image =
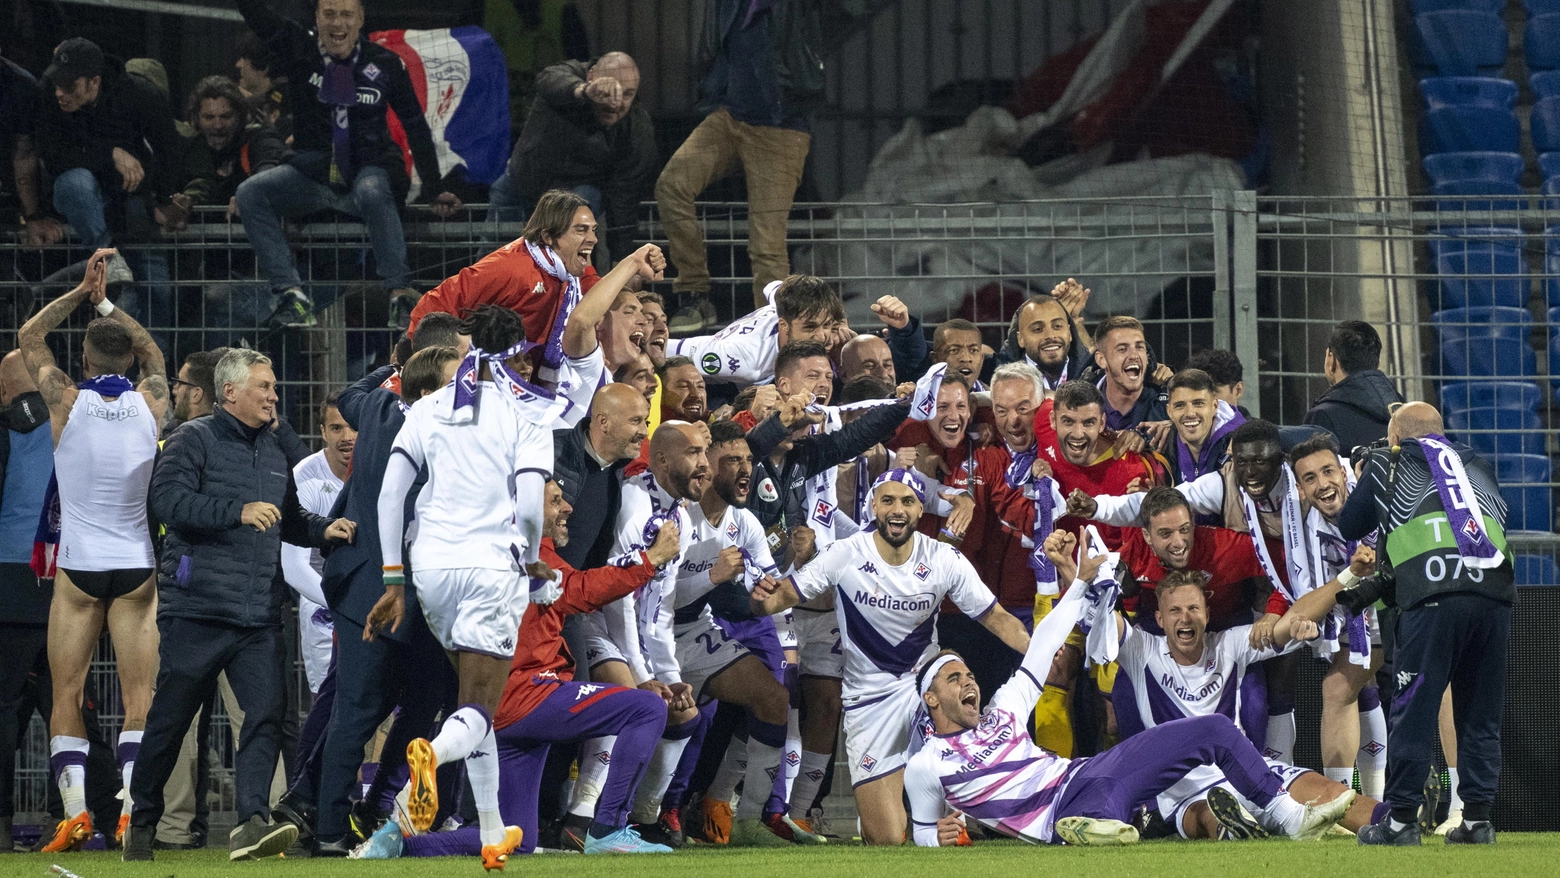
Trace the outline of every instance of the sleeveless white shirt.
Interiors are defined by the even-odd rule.
[[[81,389],[54,452],[61,513],[58,565],[65,569],[94,572],[155,567],[147,510],[148,492],[157,451],[158,428],[155,417],[140,392],[129,391],[109,402],[94,390]]]

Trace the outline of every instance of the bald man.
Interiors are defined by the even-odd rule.
[[[604,234],[611,257],[620,259],[632,250],[638,203],[649,195],[660,164],[650,114],[635,105],[640,79],[635,61],[623,52],[611,52],[591,62],[565,61],[545,68],[536,78],[537,95],[504,174],[491,186],[489,221],[523,222],[542,193],[553,188],[571,189],[587,199]]]
[[[1393,665],[1400,688],[1393,703],[1393,726],[1389,734],[1386,797],[1391,812],[1380,823],[1361,829],[1358,840],[1365,845],[1419,845],[1421,829],[1418,817],[1424,780],[1432,767],[1442,694],[1450,684],[1457,741],[1458,791],[1463,802],[1463,820],[1446,834],[1446,844],[1495,843],[1495,831],[1490,819],[1501,767],[1500,737],[1511,608],[1516,594],[1504,526],[1506,509],[1492,465],[1469,447],[1444,437],[1441,414],[1431,405],[1417,401],[1398,408],[1388,424],[1388,448],[1375,448],[1366,455],[1357,484],[1339,516],[1339,531],[1344,540],[1360,540],[1377,530],[1377,548],[1391,558],[1395,582],[1385,598],[1401,610]],[[1375,601],[1375,596],[1344,581],[1338,602],[1356,613]]]
[[[884,382],[890,387],[897,385],[895,367],[891,350],[887,342],[878,336],[869,334],[861,334],[846,342],[841,350],[839,358],[841,387],[864,377],[868,377]]]
[[[598,390],[592,399],[589,417],[580,421],[573,429],[554,430],[554,477],[563,490],[565,501],[576,509],[570,517],[570,541],[558,551],[570,565],[583,571],[604,565],[612,554],[613,528],[620,506],[623,467],[639,453],[640,446],[647,436],[649,404],[645,397],[628,384],[612,383]]]

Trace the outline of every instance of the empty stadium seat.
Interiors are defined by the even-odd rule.
[[[1452,437],[1469,445],[1485,455],[1508,454],[1545,454],[1547,449],[1541,416],[1534,410],[1511,408],[1474,408],[1446,412],[1446,424]]]
[[[1546,304],[1552,308],[1560,307],[1560,226],[1551,226],[1546,230],[1545,243],[1545,256],[1544,281]],[[1551,362],[1551,372],[1560,372],[1560,363]],[[1553,311],[1550,311],[1549,321],[1553,326],[1556,321]]]
[[[1530,71],[1560,69],[1560,13],[1535,15],[1528,21],[1524,31],[1524,48],[1526,63]],[[1444,16],[1450,13],[1436,13]],[[1451,72],[1443,69],[1443,73]]]
[[[1436,270],[1439,277],[1439,308],[1460,308],[1490,306],[1525,307],[1529,297],[1529,282],[1523,253],[1515,246],[1484,241],[1465,241],[1441,246],[1436,259]]]
[[[1437,236],[1429,238],[1427,242],[1433,257],[1438,259],[1443,251],[1449,252],[1462,250],[1468,242],[1500,244],[1521,252],[1526,247],[1526,236],[1520,228],[1504,226],[1452,226],[1442,225],[1435,229]]]
[[[1506,525],[1506,531],[1551,531],[1553,522],[1553,504],[1548,483],[1551,479],[1551,465],[1548,456],[1528,454],[1491,456],[1508,510]]]
[[[1541,176],[1546,181],[1560,176],[1560,152],[1551,152],[1538,155],[1538,162]]]
[[[1448,76],[1424,78],[1420,81],[1419,88],[1428,110],[1444,106],[1481,106],[1510,110],[1514,108],[1517,95],[1517,85],[1509,80],[1493,77]]]
[[[1466,9],[1443,9],[1415,15],[1415,23],[1425,64],[1435,69],[1443,76],[1495,75],[1504,68],[1509,40],[1506,24],[1500,16],[1493,11]],[[1557,65],[1536,65],[1545,70]]]
[[[1443,106],[1426,111],[1420,123],[1419,136],[1421,152],[1425,155],[1460,152],[1493,152],[1518,153],[1520,146],[1520,125],[1512,112],[1501,108],[1473,106]]]
[[[1471,307],[1435,312],[1431,318],[1441,340],[1441,374],[1449,376],[1485,377],[1530,377],[1537,375],[1536,354],[1528,342],[1532,319],[1526,308],[1504,307]]]
[[[1529,84],[1537,99],[1554,96],[1560,95],[1560,70],[1536,71],[1530,77]]]
[[[1543,393],[1536,383],[1515,381],[1465,381],[1443,383],[1439,394],[1441,409],[1444,414],[1478,408],[1499,408],[1536,412]]]
[[[1432,194],[1446,196],[1458,196],[1435,202],[1435,209],[1443,213],[1451,213],[1459,211],[1518,211],[1526,208],[1527,200],[1523,198],[1498,198],[1480,199],[1469,196],[1520,196],[1524,194],[1523,188],[1516,183],[1486,180],[1457,180],[1432,186]]]
[[[1560,96],[1540,99],[1533,105],[1530,118],[1530,128],[1533,146],[1539,154],[1560,151]]]
[[[1476,180],[1517,183],[1524,169],[1524,160],[1520,154],[1513,152],[1452,152],[1426,155],[1423,160],[1423,167],[1433,185],[1455,181]]]
[[[1547,14],[1560,13],[1560,0],[1524,0],[1524,7],[1529,16],[1535,16]],[[1505,5],[1502,1],[1501,8]]]
[[[1452,9],[1463,9],[1480,10],[1499,13],[1506,4],[1506,0],[1411,0],[1410,7],[1415,14]]]
[[[1560,585],[1560,564],[1557,564],[1554,558],[1546,555],[1514,554],[1512,558],[1515,584],[1521,586],[1545,586]]]

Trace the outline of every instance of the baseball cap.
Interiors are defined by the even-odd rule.
[[[44,78],[50,85],[67,87],[80,78],[98,76],[102,74],[104,67],[104,57],[100,48],[94,43],[84,38],[72,38],[64,41],[55,49],[51,63],[44,72]]]

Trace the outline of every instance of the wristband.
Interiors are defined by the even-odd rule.
[[[383,582],[386,587],[395,587],[404,586],[405,580],[404,569],[402,565],[388,565],[383,567]]]
[[[1346,567],[1340,574],[1336,577],[1342,588],[1351,588],[1361,578],[1352,572],[1352,569]]]
[[[115,305],[106,298],[95,306],[95,310],[100,316],[107,317],[115,310]]]

